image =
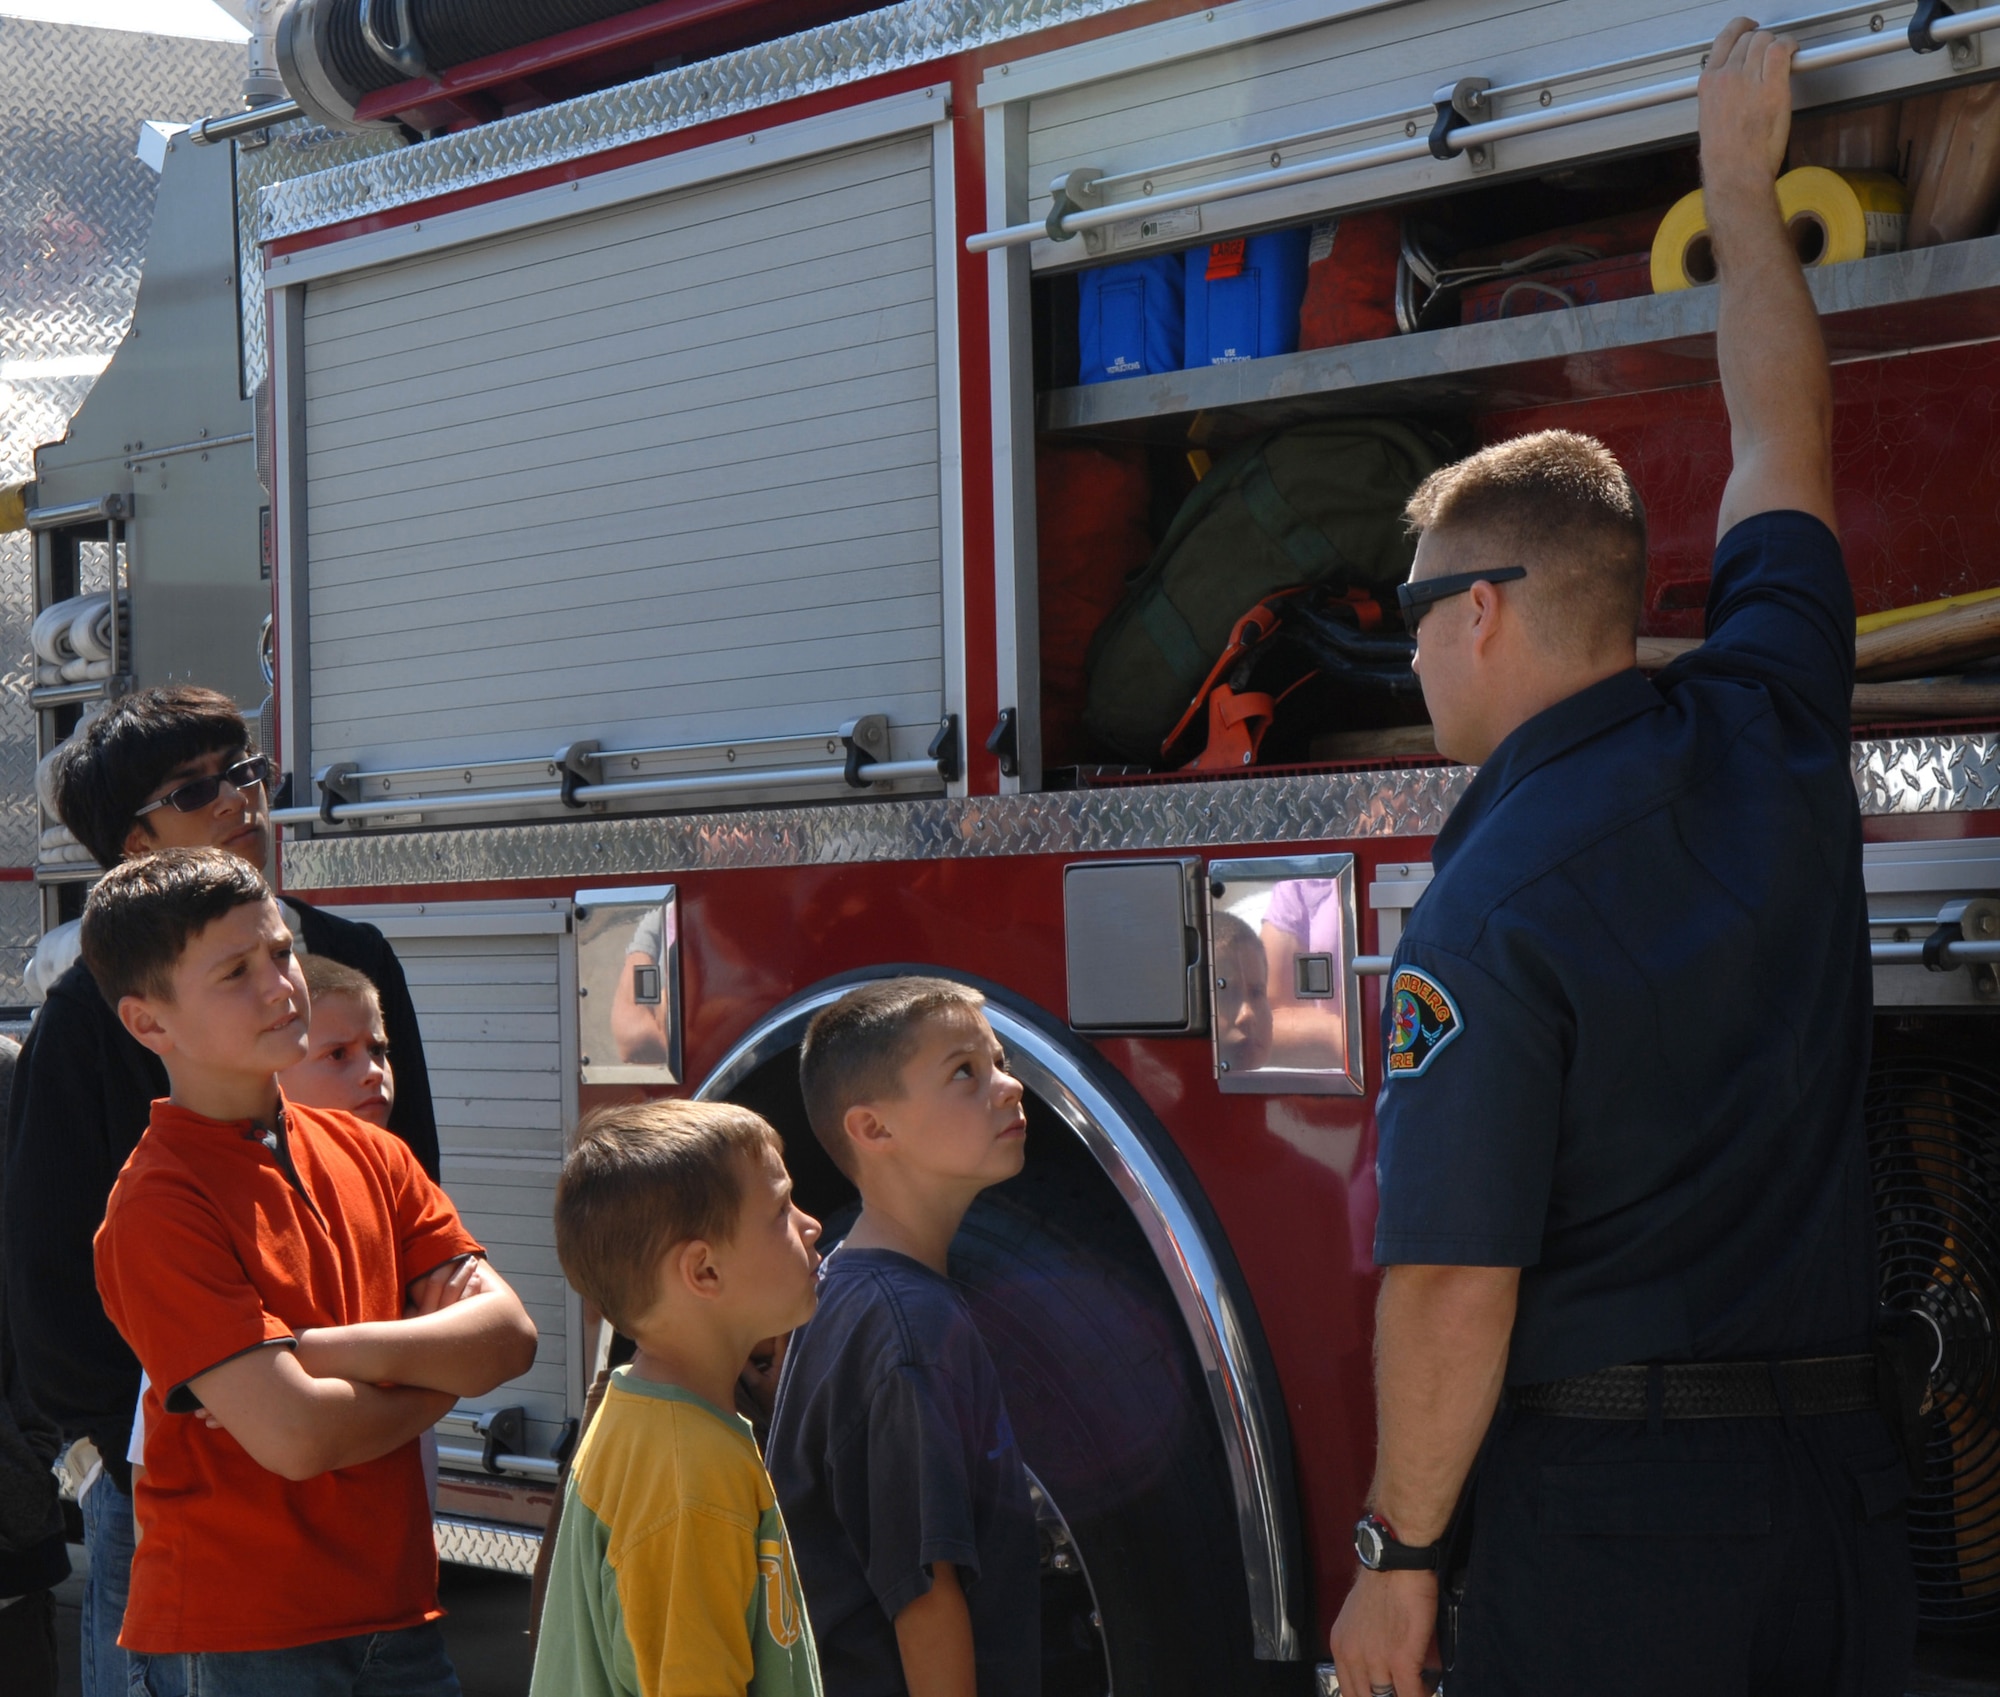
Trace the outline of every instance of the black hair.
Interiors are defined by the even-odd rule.
[[[249,730],[235,703],[214,689],[185,685],[143,690],[121,699],[63,744],[54,769],[55,796],[61,820],[103,868],[113,868],[125,857],[124,843],[135,822],[137,812],[164,777],[187,762],[210,753],[249,747]]]

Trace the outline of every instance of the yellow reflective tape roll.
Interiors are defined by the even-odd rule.
[[[1809,269],[1901,250],[1907,225],[1908,197],[1898,180],[1884,173],[1840,172],[1810,165],[1787,173],[1776,182],[1779,205],[1802,264]],[[1652,250],[1652,280],[1655,293],[1665,293],[1715,282],[1716,268],[1702,192],[1697,189],[1675,204],[1662,222]]]
[[[1784,174],[1777,182],[1778,202],[1802,264],[1810,269],[1901,250],[1907,225],[1908,197],[1900,182],[1885,173],[1858,172],[1842,173],[1810,165]]]
[[[1716,272],[1706,222],[1704,195],[1698,189],[1686,195],[1670,209],[1656,233],[1650,262],[1654,293],[1668,293],[1715,281]]]

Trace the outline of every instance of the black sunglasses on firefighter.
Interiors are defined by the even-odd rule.
[[[1425,612],[1435,603],[1468,591],[1476,583],[1498,584],[1526,578],[1525,567],[1510,566],[1491,570],[1450,574],[1399,584],[1396,591],[1406,630],[1413,634]]]
[[[225,782],[240,793],[262,787],[268,780],[271,768],[268,758],[260,755],[246,758],[215,774],[190,780],[135,810],[135,818],[168,806],[181,813],[193,812],[213,804]]]

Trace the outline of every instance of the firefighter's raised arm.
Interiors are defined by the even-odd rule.
[[[1800,510],[1835,528],[1831,462],[1832,385],[1813,299],[1781,217],[1775,190],[1790,131],[1793,44],[1738,18],[1719,35],[1700,82],[1699,123],[1706,210],[1719,273],[1718,359],[1731,430],[1734,467],[1718,511],[1718,540],[1743,519],[1771,510]]]

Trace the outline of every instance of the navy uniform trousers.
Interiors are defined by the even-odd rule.
[[[1447,1697],[1876,1697],[1900,1697],[1914,1642],[1915,1598],[1904,1514],[1909,1488],[1905,1465],[1877,1413],[1647,1423],[1559,1417],[1502,1408],[1476,1486],[1471,1552]]]

